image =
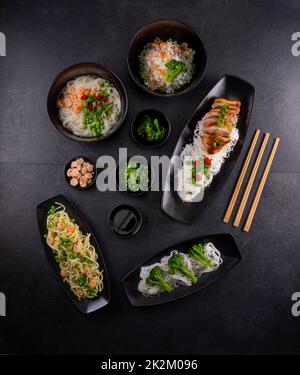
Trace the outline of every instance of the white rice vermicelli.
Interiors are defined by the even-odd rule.
[[[214,154],[209,154],[203,145],[201,138],[202,132],[202,120],[198,122],[194,132],[193,142],[189,144],[186,144],[181,153],[180,157],[183,164],[186,158],[191,158],[195,161],[199,156],[208,157],[211,161],[211,163],[208,176],[202,175],[199,183],[198,194],[211,184],[214,176],[218,174],[222,166],[225,161],[230,155],[234,148],[239,138],[239,133],[238,128],[234,127],[231,133],[231,141],[227,144],[218,152]],[[188,200],[186,196],[183,194],[184,190],[183,168],[178,169],[178,193],[182,200]],[[197,195],[196,193],[190,196],[191,202]]]
[[[181,285],[188,287],[192,285],[192,281],[178,271],[173,275],[169,274],[169,269],[168,262],[170,257],[175,254],[179,254],[183,257],[186,267],[192,272],[199,278],[202,274],[214,271],[219,268],[223,261],[220,253],[212,243],[205,243],[204,246],[204,253],[207,258],[214,264],[214,268],[210,268],[197,261],[197,260],[191,257],[187,254],[174,250],[167,256],[163,257],[159,263],[155,263],[149,266],[142,267],[140,273],[140,280],[138,285],[138,289],[145,297],[154,296],[164,292],[162,288],[156,285],[154,286],[148,285],[146,281],[152,269],[157,266],[161,268],[164,278],[170,283],[173,288],[176,288]]]
[[[121,111],[121,103],[120,96],[116,88],[106,80],[99,77],[88,75],[80,76],[73,80],[69,81],[60,94],[60,98],[68,97],[68,92],[73,91],[77,91],[82,88],[97,91],[102,90],[104,83],[109,85],[104,87],[109,96],[109,99],[113,106],[112,112],[108,115],[104,113],[103,118],[103,122],[104,128],[101,134],[105,134],[117,123],[119,115]],[[76,112],[70,108],[62,107],[64,108],[59,108],[59,115],[63,126],[74,134],[79,136],[88,137],[92,137],[93,134],[89,126],[85,128],[83,125],[83,116],[82,112]]]

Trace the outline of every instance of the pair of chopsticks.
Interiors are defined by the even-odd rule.
[[[239,207],[233,224],[235,227],[239,227],[244,211],[252,189],[255,178],[257,173],[271,133],[266,132],[253,168],[250,175],[246,188]],[[252,204],[243,230],[249,232],[267,179],[281,138],[276,138],[263,173],[262,177],[257,190]],[[230,218],[232,214],[235,205],[247,172],[255,147],[261,131],[258,128],[255,133],[249,150],[241,172],[223,220],[225,223],[229,223]]]

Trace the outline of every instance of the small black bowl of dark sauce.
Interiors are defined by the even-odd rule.
[[[109,226],[112,232],[123,238],[130,238],[134,236],[140,230],[142,223],[142,217],[139,211],[135,208],[131,206],[127,205],[121,205],[116,207],[110,212],[108,220]]]

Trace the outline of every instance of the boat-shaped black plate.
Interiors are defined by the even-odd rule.
[[[126,294],[131,304],[136,307],[151,306],[173,301],[192,294],[201,290],[211,284],[236,265],[241,260],[241,256],[236,242],[230,234],[217,234],[200,237],[186,241],[171,247],[161,252],[134,268],[123,280],[123,286]],[[212,242],[220,252],[224,263],[215,271],[201,275],[196,284],[189,287],[183,286],[176,287],[171,293],[162,293],[156,296],[146,297],[138,291],[138,284],[140,280],[140,271],[142,266],[147,266],[160,261],[162,257],[169,255],[172,250],[177,250],[186,254],[192,245],[199,242],[203,243]]]
[[[194,112],[184,128],[180,136],[172,156],[179,156],[185,145],[192,142],[197,122],[203,118],[205,114],[209,111],[215,98],[222,97],[229,99],[237,99],[241,100],[241,109],[237,125],[239,132],[239,139],[228,159],[224,163],[220,171],[214,178],[210,186],[205,189],[204,194],[204,199],[200,202],[183,202],[174,187],[174,163],[171,163],[168,174],[168,178],[166,181],[170,180],[170,188],[168,192],[165,188],[162,197],[161,207],[164,212],[171,217],[179,221],[190,224],[198,220],[201,215],[213,200],[224,185],[236,162],[241,152],[246,136],[249,124],[254,100],[255,90],[253,86],[247,82],[239,78],[232,76],[224,76],[212,89],[207,95]]]
[[[82,313],[90,313],[103,307],[109,303],[110,297],[109,283],[107,271],[101,250],[91,229],[83,217],[70,203],[64,196],[59,195],[42,202],[37,207],[37,216],[40,234],[47,258],[57,277],[59,282],[71,300]],[[48,245],[44,236],[47,232],[47,228],[46,224],[47,218],[47,213],[50,207],[56,203],[56,202],[64,205],[68,214],[71,219],[75,219],[76,223],[78,224],[80,229],[84,234],[91,233],[91,244],[95,247],[98,257],[98,261],[102,270],[103,268],[103,278],[104,288],[100,294],[92,299],[84,299],[79,301],[72,291],[67,283],[65,283],[60,275],[60,268],[54,257],[52,250]]]

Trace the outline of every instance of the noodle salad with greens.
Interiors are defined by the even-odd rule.
[[[65,208],[62,204],[56,203],[57,206],[51,206],[48,212],[47,221],[47,235],[45,235],[48,246],[52,249],[56,261],[60,267],[60,273],[63,281],[68,283],[72,291],[79,300],[86,298],[90,299],[96,297],[103,289],[103,270],[99,271],[99,264],[97,260],[98,257],[94,247],[90,242],[91,233],[84,235],[80,230],[78,225],[69,216],[66,212]]]

